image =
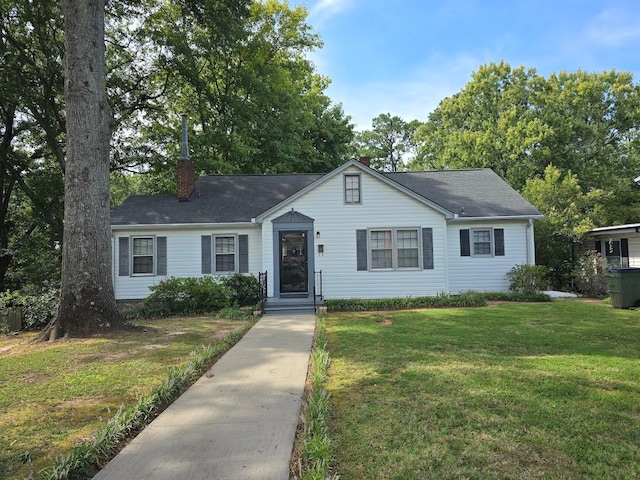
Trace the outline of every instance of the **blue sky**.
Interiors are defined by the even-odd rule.
[[[333,82],[326,93],[350,115],[359,130],[370,128],[371,119],[381,113],[390,113],[406,120],[425,120],[442,99],[459,91],[471,80],[471,75],[481,65],[504,60],[514,67],[525,65],[546,76],[553,72],[582,70],[600,72],[612,69],[633,72],[635,83],[640,83],[640,0],[634,0],[538,0],[305,0],[290,0],[290,5],[305,4],[309,12],[308,22],[322,38],[325,47],[311,55],[318,72],[329,77]]]

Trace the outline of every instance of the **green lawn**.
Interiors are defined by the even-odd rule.
[[[252,323],[245,320],[230,320],[205,317],[189,317],[135,322],[149,329],[90,339],[78,339],[36,344],[28,343],[36,334],[24,333],[17,337],[0,335],[0,478],[27,478],[32,471],[35,476],[43,468],[51,465],[57,454],[67,453],[72,446],[91,437],[122,406],[129,406],[167,378],[169,367],[187,362],[191,351],[201,346],[214,345],[232,332],[247,329]]]
[[[328,349],[332,359],[327,384],[333,406],[329,428],[334,460],[341,479],[540,479],[568,478],[617,479],[640,478],[640,311],[615,310],[607,305],[574,301],[545,304],[505,304],[493,307],[354,314],[330,314],[327,319]]]

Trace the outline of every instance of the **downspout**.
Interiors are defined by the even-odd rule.
[[[534,233],[534,229],[533,218],[528,220],[526,239],[527,237],[527,264],[531,265],[535,265],[535,246]]]

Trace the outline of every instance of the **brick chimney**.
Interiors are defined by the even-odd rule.
[[[358,161],[362,164],[368,167],[370,167],[371,159],[371,157],[360,157]]]
[[[181,156],[178,162],[178,187],[177,191],[178,201],[183,202],[188,200],[194,189],[195,183],[195,173],[194,166],[189,157],[188,148],[187,123],[187,119],[186,115],[182,115],[182,131]]]

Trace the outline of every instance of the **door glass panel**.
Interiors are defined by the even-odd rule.
[[[306,240],[306,232],[280,232],[280,293],[308,292],[308,287],[307,253]]]

